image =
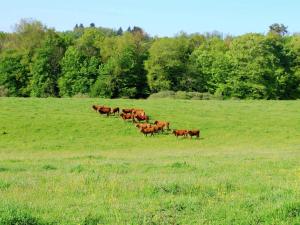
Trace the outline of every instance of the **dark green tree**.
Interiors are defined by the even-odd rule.
[[[194,85],[193,90],[201,92],[209,92],[213,94],[216,92],[222,94],[223,88],[229,76],[230,71],[232,70],[231,65],[229,59],[227,55],[228,47],[223,40],[217,37],[213,37],[203,41],[201,45],[191,54],[189,65],[190,65],[190,79],[194,79]]]
[[[70,46],[67,50],[61,62],[62,73],[58,81],[60,96],[73,96],[80,93],[83,94],[89,94],[91,85],[94,83],[98,75],[98,70],[100,63],[99,58],[93,56],[89,58],[87,57],[74,46]]]
[[[60,38],[54,31],[50,31],[42,45],[37,51],[36,55],[34,56],[33,61],[31,68],[32,77],[31,80],[31,96],[42,97],[54,96],[59,96],[59,90],[57,82],[61,72],[60,61],[64,55],[65,49],[65,44],[62,38]]]
[[[148,94],[146,80],[146,73],[143,67],[143,62],[146,56],[146,47],[143,45],[142,36],[129,33],[127,33],[120,37],[107,38],[103,44],[102,59],[105,61],[100,70],[100,75],[92,89],[92,96],[102,96],[114,98],[119,97],[127,97],[131,98],[140,97],[144,97]]]
[[[288,29],[288,27],[283,24],[275,23],[269,26],[269,33],[273,33],[283,36],[288,33],[287,27]]]
[[[152,92],[156,92],[164,90],[182,90],[185,83],[180,83],[185,76],[187,71],[187,64],[189,56],[189,40],[185,37],[177,37],[175,38],[164,38],[156,39],[151,46],[149,50],[149,59],[145,62],[145,66],[148,73],[147,76],[149,85]]]
[[[0,55],[0,86],[1,86],[8,90],[8,96],[21,96],[25,97],[29,95],[29,88],[28,90],[30,76],[28,63],[27,60],[27,55],[14,51],[7,51]]]
[[[123,30],[121,26],[117,31],[117,35],[121,36],[122,34],[123,36]]]

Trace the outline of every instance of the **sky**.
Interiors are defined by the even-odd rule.
[[[116,29],[120,27],[126,29],[130,26],[139,26],[152,36],[173,36],[182,31],[189,33],[201,33],[217,31],[221,32],[225,35],[239,35],[251,32],[266,33],[270,24],[276,23],[282,23],[287,26],[289,33],[300,32],[300,0],[150,0],[39,0],[0,0],[0,31],[8,32],[12,32],[15,24],[19,22],[21,18],[31,18],[39,20],[44,24],[59,31],[72,30],[75,25],[81,23],[86,26],[93,22],[97,26],[106,27]]]

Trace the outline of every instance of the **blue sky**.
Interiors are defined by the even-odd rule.
[[[290,32],[300,32],[300,0],[150,0],[61,0],[0,0],[0,31],[11,32],[14,25],[22,18],[32,18],[40,20],[49,27],[53,27],[59,31],[72,29],[76,23],[82,23],[87,27],[92,21],[98,26],[108,27],[116,29],[120,27],[124,29],[134,25],[142,27],[145,31],[152,35],[165,36],[172,36],[181,31],[189,33],[219,31],[225,34],[239,35],[249,32],[256,32],[263,33],[267,31],[269,25],[276,22],[285,24]]]

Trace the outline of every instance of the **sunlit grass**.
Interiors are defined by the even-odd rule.
[[[20,212],[20,217],[32,218],[41,224],[53,223],[64,224],[262,224],[296,224],[300,222],[300,101],[208,101],[97,99],[44,99],[0,98],[0,218],[7,221],[13,210]],[[100,116],[90,108],[92,104],[102,104],[124,108],[131,107],[144,108],[153,120],[159,119],[170,121],[172,129],[201,129],[201,139],[176,138],[170,134],[145,137],[129,122],[124,122],[120,118]]]

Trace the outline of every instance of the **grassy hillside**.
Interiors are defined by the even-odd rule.
[[[0,224],[14,224],[10,221],[28,221],[24,224],[266,224],[300,224],[300,101],[213,101],[143,100],[71,99],[0,98]],[[144,108],[151,118],[170,121],[172,128],[201,129],[201,140],[178,138],[168,134],[145,137],[129,122],[125,122],[118,118],[101,116],[91,109],[91,104],[101,104],[113,106]]]

